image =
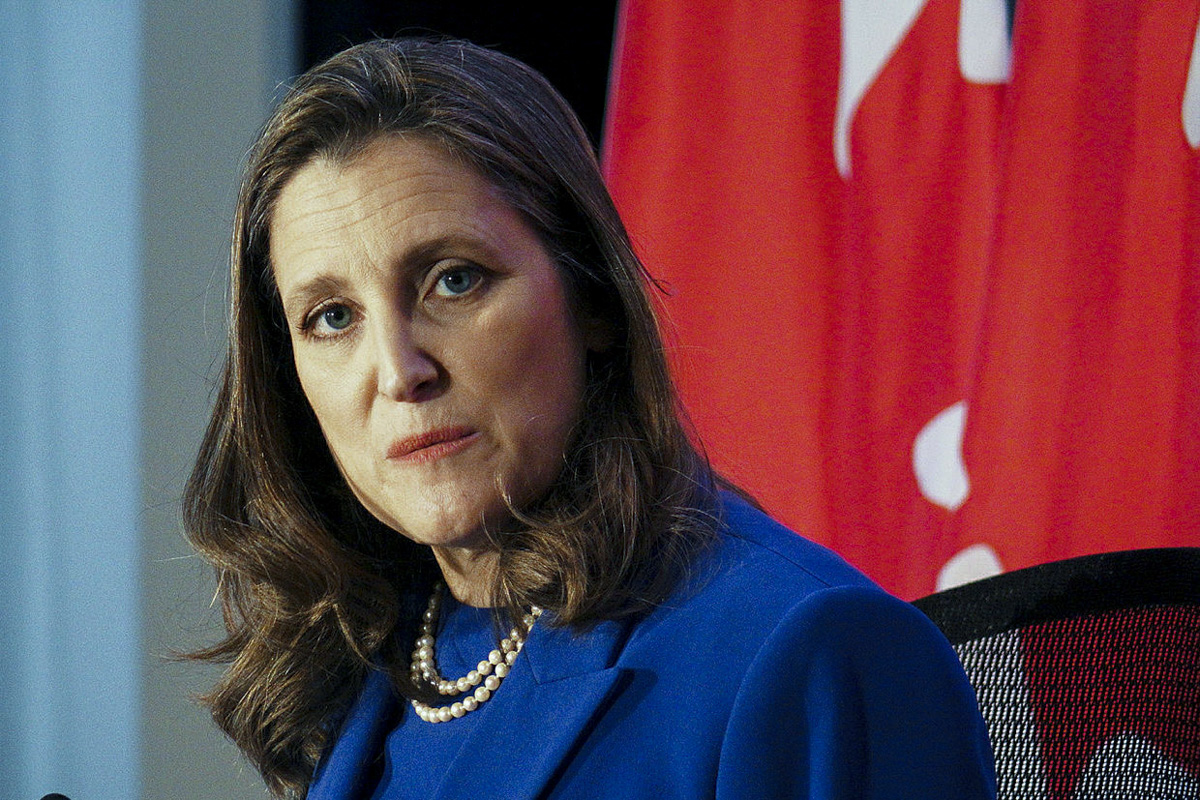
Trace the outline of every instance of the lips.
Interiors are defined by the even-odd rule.
[[[431,461],[454,454],[469,446],[479,437],[478,431],[462,426],[456,426],[433,430],[399,440],[390,445],[386,453],[388,460],[396,462],[413,464]]]

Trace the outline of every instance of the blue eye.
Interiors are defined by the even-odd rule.
[[[474,288],[480,281],[482,277],[478,270],[465,267],[451,268],[440,275],[434,289],[435,293],[444,297],[456,297],[465,294]]]
[[[329,329],[336,331],[345,330],[353,321],[353,314],[350,308],[344,305],[334,305],[320,312],[318,319],[320,323]]]

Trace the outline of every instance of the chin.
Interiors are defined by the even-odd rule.
[[[509,517],[506,507],[501,506],[499,510],[481,507],[429,509],[429,513],[397,516],[375,514],[381,521],[416,543],[433,547],[448,547],[474,549],[492,549],[486,530],[496,531]]]

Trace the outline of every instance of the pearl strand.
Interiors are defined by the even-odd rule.
[[[436,664],[436,628],[441,608],[443,585],[440,581],[434,588],[423,616],[421,627],[411,658],[411,674],[414,681],[424,681],[434,686],[442,696],[459,695],[474,690],[460,701],[447,705],[434,707],[414,699],[410,701],[415,711],[422,720],[433,723],[446,722],[463,716],[486,702],[499,687],[524,645],[525,637],[518,628],[513,628],[476,668],[456,680],[444,679],[438,671]],[[535,605],[523,619],[525,630],[530,630],[543,611]]]

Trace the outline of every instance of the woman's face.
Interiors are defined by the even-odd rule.
[[[563,467],[565,449],[581,410],[587,349],[558,270],[526,221],[484,180],[428,142],[387,137],[345,165],[319,159],[300,169],[281,190],[270,228],[271,259],[291,337],[300,382],[339,468],[357,497],[377,518],[415,541],[437,547],[484,548],[483,526],[503,526],[507,518],[504,492],[520,506],[544,493]]]

